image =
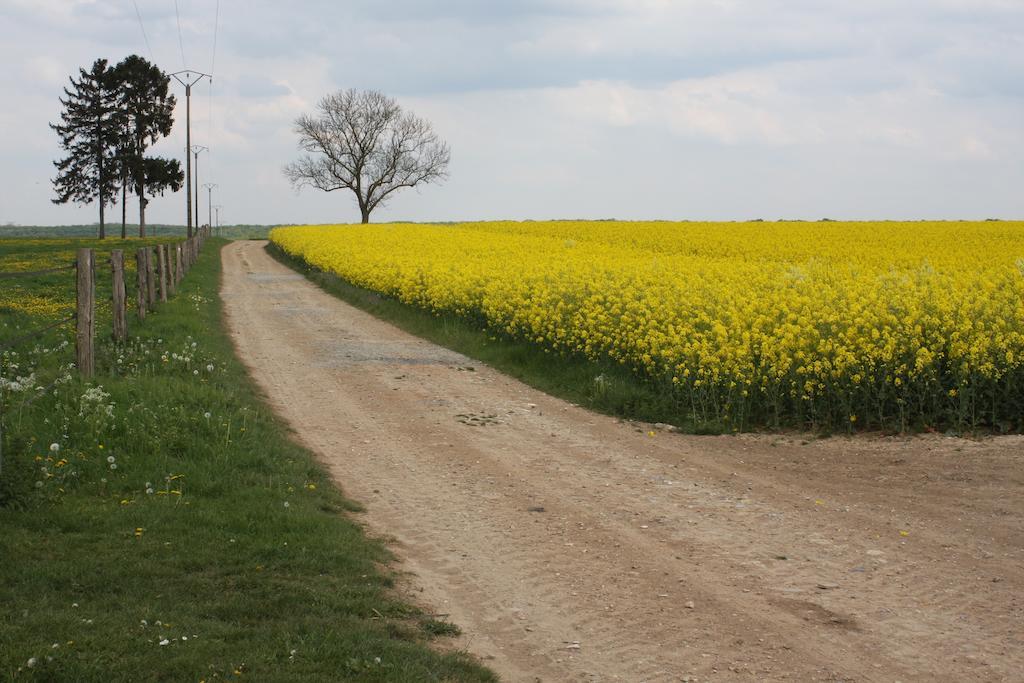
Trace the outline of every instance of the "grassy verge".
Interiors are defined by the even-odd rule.
[[[297,446],[259,400],[221,325],[219,240],[211,240],[174,299],[134,327],[130,345],[100,349],[100,378],[86,385],[71,374],[27,408],[10,403],[4,415],[4,468],[0,478],[0,611],[0,678],[7,680],[114,681],[167,680],[366,681],[493,680],[493,675],[461,653],[442,653],[428,646],[430,636],[450,630],[395,596],[384,546],[367,538],[346,512],[355,509],[333,486],[309,452]]]
[[[576,356],[560,355],[536,345],[499,335],[464,318],[449,314],[438,315],[352,284],[332,273],[322,271],[270,244],[267,251],[281,263],[303,274],[319,287],[358,308],[389,322],[410,333],[472,357],[545,392],[602,413],[625,418],[670,424],[690,433],[721,433],[723,427],[717,423],[695,422],[689,418],[688,411],[673,398],[671,391],[639,376],[626,367],[610,362],[602,363]]]

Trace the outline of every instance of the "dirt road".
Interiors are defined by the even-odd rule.
[[[266,255],[259,242],[236,242],[224,249],[223,299],[240,355],[273,404],[325,463],[345,493],[366,506],[365,522],[373,532],[396,539],[392,546],[410,575],[412,594],[462,627],[461,643],[511,681],[845,680],[1024,680],[1024,438],[1011,437],[973,441],[939,437],[804,440],[778,436],[685,436],[604,417],[550,397],[457,354],[406,334],[324,293]]]

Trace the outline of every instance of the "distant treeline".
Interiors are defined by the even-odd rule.
[[[0,237],[42,238],[95,237],[98,229],[98,223],[90,224],[50,226],[33,226],[11,225],[0,226]],[[213,235],[233,239],[265,239],[274,225],[235,224],[222,226],[213,230]],[[186,226],[146,223],[147,235],[151,237],[170,236],[185,236],[187,231]],[[138,225],[127,224],[128,234],[137,234]]]

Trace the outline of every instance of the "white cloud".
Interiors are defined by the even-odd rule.
[[[231,219],[256,222],[349,220],[357,217],[348,196],[291,192],[279,171],[296,154],[291,122],[329,91],[349,86],[382,88],[431,120],[453,148],[452,177],[446,184],[399,196],[379,217],[426,219],[577,216],[742,218],[755,216],[958,217],[1024,214],[1019,192],[1024,172],[1017,161],[1024,151],[1024,7],[1017,0],[864,0],[856,4],[838,0],[525,0],[497,5],[464,0],[337,3],[311,0],[289,9],[268,0],[223,4],[214,87],[197,86],[193,100],[193,141],[212,148],[200,163],[203,177],[219,183],[217,200]],[[49,180],[58,150],[46,123],[58,118],[60,90],[68,77],[100,55],[116,61],[133,51],[149,56],[132,4],[113,0],[8,0],[0,5],[0,55],[10,67],[0,74],[0,87],[19,95],[18,106],[0,111],[3,196],[0,219],[29,223],[90,221],[95,210],[50,206]],[[183,65],[173,6],[138,0],[153,57],[168,72]],[[182,45],[191,68],[212,66],[212,9],[209,2],[180,0]],[[156,199],[149,214],[154,221],[180,221],[182,198],[170,196]],[[184,99],[179,87],[178,127],[155,151],[174,156],[184,147]]]

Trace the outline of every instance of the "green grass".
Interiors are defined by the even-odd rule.
[[[723,427],[716,423],[694,421],[686,408],[677,402],[669,388],[642,377],[626,366],[610,362],[597,362],[579,356],[559,355],[537,345],[511,338],[481,327],[481,323],[450,314],[437,314],[354,285],[331,273],[322,271],[270,244],[267,251],[281,263],[303,274],[319,287],[356,307],[391,323],[408,332],[474,358],[547,393],[605,414],[650,422],[672,424],[686,432],[713,434],[722,433]]]
[[[143,240],[85,239],[0,239],[0,273],[43,270],[75,263],[78,248],[90,248],[95,251],[98,325],[108,326],[110,318],[111,269],[108,261],[111,250],[123,249],[127,285],[130,295],[134,297],[135,273],[135,256],[137,248],[164,243],[177,243],[182,239],[174,237],[160,237]],[[23,277],[0,280],[0,344],[27,326],[38,325],[67,316],[75,311],[75,272],[71,270],[30,277]]]
[[[98,236],[99,224],[81,224],[77,225],[37,226],[8,225],[0,227],[0,238],[10,237],[31,238],[72,238],[76,237],[93,238]],[[245,224],[220,225],[218,236],[228,239],[265,239],[274,226]],[[187,227],[183,225],[175,225],[148,223],[147,228],[147,236],[163,238],[174,237],[180,239],[186,236]],[[120,237],[121,225],[119,220],[115,223],[106,223],[107,240]],[[125,226],[128,237],[138,236],[138,224],[129,223]]]
[[[4,461],[0,487],[0,679],[49,681],[240,680],[275,681],[365,681],[493,680],[495,676],[462,653],[438,650],[429,639],[451,632],[397,596],[385,546],[366,537],[353,517],[357,508],[337,491],[313,456],[290,439],[285,428],[260,401],[222,328],[218,286],[222,240],[211,240],[174,299],[131,328],[132,341],[121,348],[105,341],[98,352],[99,377],[88,385],[60,368],[70,378],[26,407],[9,391],[2,416]],[[22,368],[61,366],[68,351],[41,345],[2,358],[4,376],[10,377],[11,362]]]

